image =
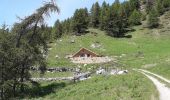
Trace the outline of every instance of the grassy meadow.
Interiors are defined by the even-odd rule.
[[[85,81],[81,81],[74,84],[69,82],[53,82],[43,83],[41,87],[42,88],[34,88],[34,92],[31,94],[29,95],[32,97],[27,97],[27,99],[36,100],[157,100],[158,96],[158,93],[155,88],[151,81],[143,76],[143,75],[136,72],[131,71],[128,75],[102,76],[104,75],[98,76],[94,76],[90,79]],[[48,91],[44,93],[43,91]]]
[[[74,84],[69,82],[47,82],[49,83],[44,82],[40,88],[36,89],[34,94],[27,98],[34,100],[53,100],[51,99],[58,100],[157,100],[158,94],[156,89],[152,82],[143,75],[139,73],[132,71],[133,68],[143,68],[163,76],[170,79],[170,30],[166,23],[170,20],[163,18],[168,15],[166,14],[160,18],[162,25],[161,29],[151,29],[143,28],[143,26],[138,26],[134,27],[135,31],[132,32],[128,32],[128,35],[132,35],[132,38],[115,38],[107,36],[105,32],[97,29],[88,29],[89,33],[82,36],[65,36],[60,39],[55,41],[48,45],[53,49],[49,50],[49,54],[47,59],[48,67],[71,67],[84,66],[82,65],[74,64],[70,62],[71,61],[64,56],[76,53],[80,48],[84,47],[89,49],[101,55],[112,57],[115,59],[118,64],[116,67],[130,70],[127,75],[103,76],[98,76],[94,75],[91,79],[84,81],[78,82]],[[46,73],[43,77],[57,77],[68,76],[73,73]],[[96,66],[94,67],[105,66],[114,67],[114,63],[112,64],[102,64],[88,65],[85,69],[89,69],[87,67]],[[99,48],[93,48],[90,46],[94,43],[98,43],[102,46]],[[98,33],[96,37],[92,34],[90,32],[94,32]],[[70,43],[73,38],[76,43]],[[39,77],[35,72],[33,75]],[[62,87],[57,85],[63,83]],[[43,91],[48,91],[46,95]],[[58,58],[55,58],[57,54]],[[42,92],[35,92],[40,91]]]

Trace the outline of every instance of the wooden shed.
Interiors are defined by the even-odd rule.
[[[72,56],[73,58],[76,57],[99,57],[99,55],[85,48],[82,48]]]

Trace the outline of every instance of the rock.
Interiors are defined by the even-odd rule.
[[[65,58],[67,59],[72,58],[73,55],[66,55]]]
[[[60,58],[57,54],[55,57],[56,58]]]
[[[127,55],[125,54],[120,55],[123,57]]]
[[[123,74],[127,74],[128,72],[128,70],[123,70],[121,71],[120,71],[116,74],[120,75]]]
[[[52,48],[48,48],[49,51],[53,49]]]
[[[71,40],[70,43],[75,43],[75,40]]]
[[[97,74],[104,74],[106,71],[103,69],[99,69],[101,70],[97,70],[96,73]]]
[[[88,64],[84,64],[84,67],[88,66],[86,65]]]
[[[93,43],[93,45],[92,43],[90,47],[93,48],[100,48],[102,46],[98,43]]]
[[[113,75],[117,74],[117,70],[111,70],[110,74]]]

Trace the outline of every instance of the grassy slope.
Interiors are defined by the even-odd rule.
[[[49,53],[48,61],[48,65],[52,67],[57,66],[63,66],[74,67],[78,65],[73,64],[67,59],[64,58],[66,54],[70,54],[74,53],[80,49],[81,47],[85,47],[90,49],[100,54],[108,56],[118,56],[116,59],[126,68],[130,70],[132,68],[144,68],[151,71],[159,74],[165,77],[170,79],[170,44],[169,46],[170,40],[170,32],[168,24],[169,20],[164,18],[165,17],[170,15],[166,14],[161,17],[161,23],[163,24],[163,28],[150,30],[142,27],[143,26],[138,26],[134,28],[136,31],[127,33],[132,35],[132,38],[129,39],[125,38],[116,39],[108,36],[104,32],[97,29],[89,29],[90,31],[94,31],[98,33],[98,36],[96,37],[91,34],[87,34],[83,36],[75,37],[75,43],[71,44],[70,42],[71,38],[68,36],[63,37],[61,42],[57,41],[56,46],[55,43],[51,44],[52,49]],[[112,76],[104,77],[102,76],[98,77],[96,76],[89,80],[70,85],[65,85],[67,86],[60,89],[51,89],[54,91],[42,96],[35,98],[44,99],[75,100],[96,100],[100,99],[109,100],[123,99],[124,100],[155,100],[154,98],[157,93],[156,90],[151,81],[150,81],[142,75],[134,72],[130,71],[130,74],[126,75],[118,76]],[[102,48],[98,49],[94,49],[89,46],[94,42],[98,42],[102,44]],[[45,83],[42,87],[48,87],[48,86],[52,88],[49,83]],[[61,58],[59,59],[55,58],[55,55],[59,55]],[[126,56],[120,57],[122,54],[126,54]],[[47,77],[54,76],[56,75],[47,75]],[[54,82],[53,84],[59,84]],[[95,65],[98,66],[100,65]],[[118,66],[121,67],[123,66]]]
[[[66,36],[62,38],[62,42],[57,41],[57,45],[53,45],[56,43],[51,44],[53,49],[49,52],[48,65],[53,67],[56,66],[62,66],[73,67],[78,66],[69,62],[69,60],[64,58],[66,54],[72,54],[78,51],[81,47],[85,47],[100,54],[115,57],[113,56],[118,56],[117,60],[122,64],[124,64],[124,67],[129,68],[140,68],[146,65],[151,64],[156,64],[156,67],[149,67],[146,69],[150,69],[153,71],[161,74],[170,79],[170,69],[169,64],[170,64],[168,60],[170,59],[170,44],[169,46],[170,40],[170,34],[169,36],[170,31],[168,31],[164,33],[160,33],[161,31],[162,30],[151,30],[144,28],[141,27],[143,26],[141,26],[135,27],[136,31],[128,33],[132,34],[132,38],[129,39],[125,38],[116,39],[105,35],[105,32],[95,29],[89,29],[90,31],[94,31],[98,33],[98,36],[96,37],[91,34],[87,34],[83,36],[74,37],[76,42],[76,43],[71,44],[70,41],[70,37]],[[103,45],[100,49],[96,48],[95,49],[90,47],[90,45],[96,41]],[[123,57],[118,57],[122,54],[126,54],[127,55]],[[59,55],[60,58],[55,58],[55,55]],[[156,34],[157,31],[159,32],[159,35]],[[140,52],[143,56],[143,59],[140,54]],[[99,66],[101,65],[96,65]]]
[[[34,100],[58,100],[158,100],[155,98],[158,98],[157,93],[154,86],[153,86],[152,82],[151,82],[142,75],[133,71],[127,75],[111,76],[95,76],[92,78],[86,81],[79,82],[75,84],[71,84],[66,86],[66,87],[59,88],[51,87],[52,89],[48,94],[40,95],[37,94],[39,93],[35,93],[35,98],[31,98]],[[46,87],[51,84],[49,83],[48,84],[44,84],[43,87]],[[50,83],[52,84],[56,84],[58,83]],[[43,91],[43,89],[40,90]],[[50,91],[50,86],[49,89]]]

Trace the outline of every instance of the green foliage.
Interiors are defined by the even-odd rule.
[[[99,100],[97,99],[106,100],[115,100],[119,99],[138,100],[147,100],[151,98],[150,96],[153,95],[153,97],[157,98],[157,92],[155,92],[156,90],[150,81],[140,74],[133,72],[132,72],[127,75],[113,76],[93,76],[92,78],[85,81],[81,81],[75,84],[66,83],[65,85],[61,85],[61,86],[58,84],[62,84],[62,82],[60,83],[56,83],[44,84],[46,85],[42,86],[42,90],[46,90],[47,91],[48,95],[42,95],[47,92],[44,93],[42,91],[41,95],[40,96],[37,92],[34,94],[38,94],[36,99],[41,99],[40,100],[46,99],[50,99],[69,100],[67,99],[76,100]],[[47,90],[43,87],[48,87],[48,90]],[[35,99],[36,98],[29,98],[31,99]],[[57,84],[57,87],[54,86],[56,86]]]
[[[139,10],[140,6],[140,0],[130,0],[129,3],[130,3],[131,11],[132,11],[136,9],[137,10]]]
[[[73,26],[73,31],[78,33],[75,34],[80,34],[84,32],[85,32],[86,28],[87,30],[88,22],[88,13],[87,8],[83,8],[85,9],[77,9],[74,14],[73,19],[73,24],[72,22]]]
[[[93,4],[91,9],[90,16],[91,17],[90,20],[90,26],[95,27],[95,28],[99,27],[100,21],[100,7],[98,2],[94,3],[96,4]]]
[[[126,12],[124,10],[124,6],[120,5],[121,4],[116,2],[112,5],[111,10],[111,16],[110,20],[109,25],[106,30],[107,30],[107,31],[110,36],[117,37],[122,37],[126,34],[124,34],[126,31],[127,26],[128,28],[128,21]]]
[[[141,23],[141,13],[135,9],[129,18],[129,20],[128,20],[131,25],[140,25]]]
[[[108,20],[109,22],[109,16],[108,18],[109,14],[108,16],[109,12],[109,6],[110,5],[106,4],[106,2],[103,2],[101,9],[100,18],[100,29],[105,30],[107,26]]]
[[[0,57],[1,55],[0,62],[0,80],[1,80],[0,84],[0,88],[1,98],[2,100],[10,98],[16,96],[20,91],[21,95],[25,90],[27,86],[26,82],[29,82],[31,76],[29,71],[32,66],[38,66],[42,71],[42,73],[45,69],[46,64],[45,59],[43,56],[47,50],[47,42],[52,37],[48,34],[51,33],[51,28],[47,28],[44,24],[44,22],[45,16],[49,16],[50,12],[52,12],[59,11],[58,7],[52,2],[48,2],[38,9],[37,8],[36,12],[29,16],[23,19],[20,23],[16,23],[12,29],[10,33],[7,29],[3,28],[0,32]]]
[[[156,9],[159,15],[162,15],[164,11],[164,6],[163,8],[162,0],[157,0],[156,7]]]
[[[158,13],[157,12],[155,9],[156,8],[151,8],[153,9],[149,12],[148,19],[148,27],[151,28],[157,28],[159,25]]]
[[[162,4],[164,8],[169,8],[170,6],[170,0],[162,0]]]
[[[146,12],[149,13],[149,12],[153,7],[156,0],[155,1],[153,0],[147,0],[146,3]]]
[[[72,27],[73,29],[72,24],[72,20],[73,19],[69,18],[67,19],[62,22],[61,21],[62,32],[63,36],[65,34],[69,35],[69,32],[70,34],[73,30]]]
[[[53,33],[55,38],[61,38],[63,31],[62,25],[61,24],[59,20],[58,19],[55,23],[54,27],[53,28]]]

